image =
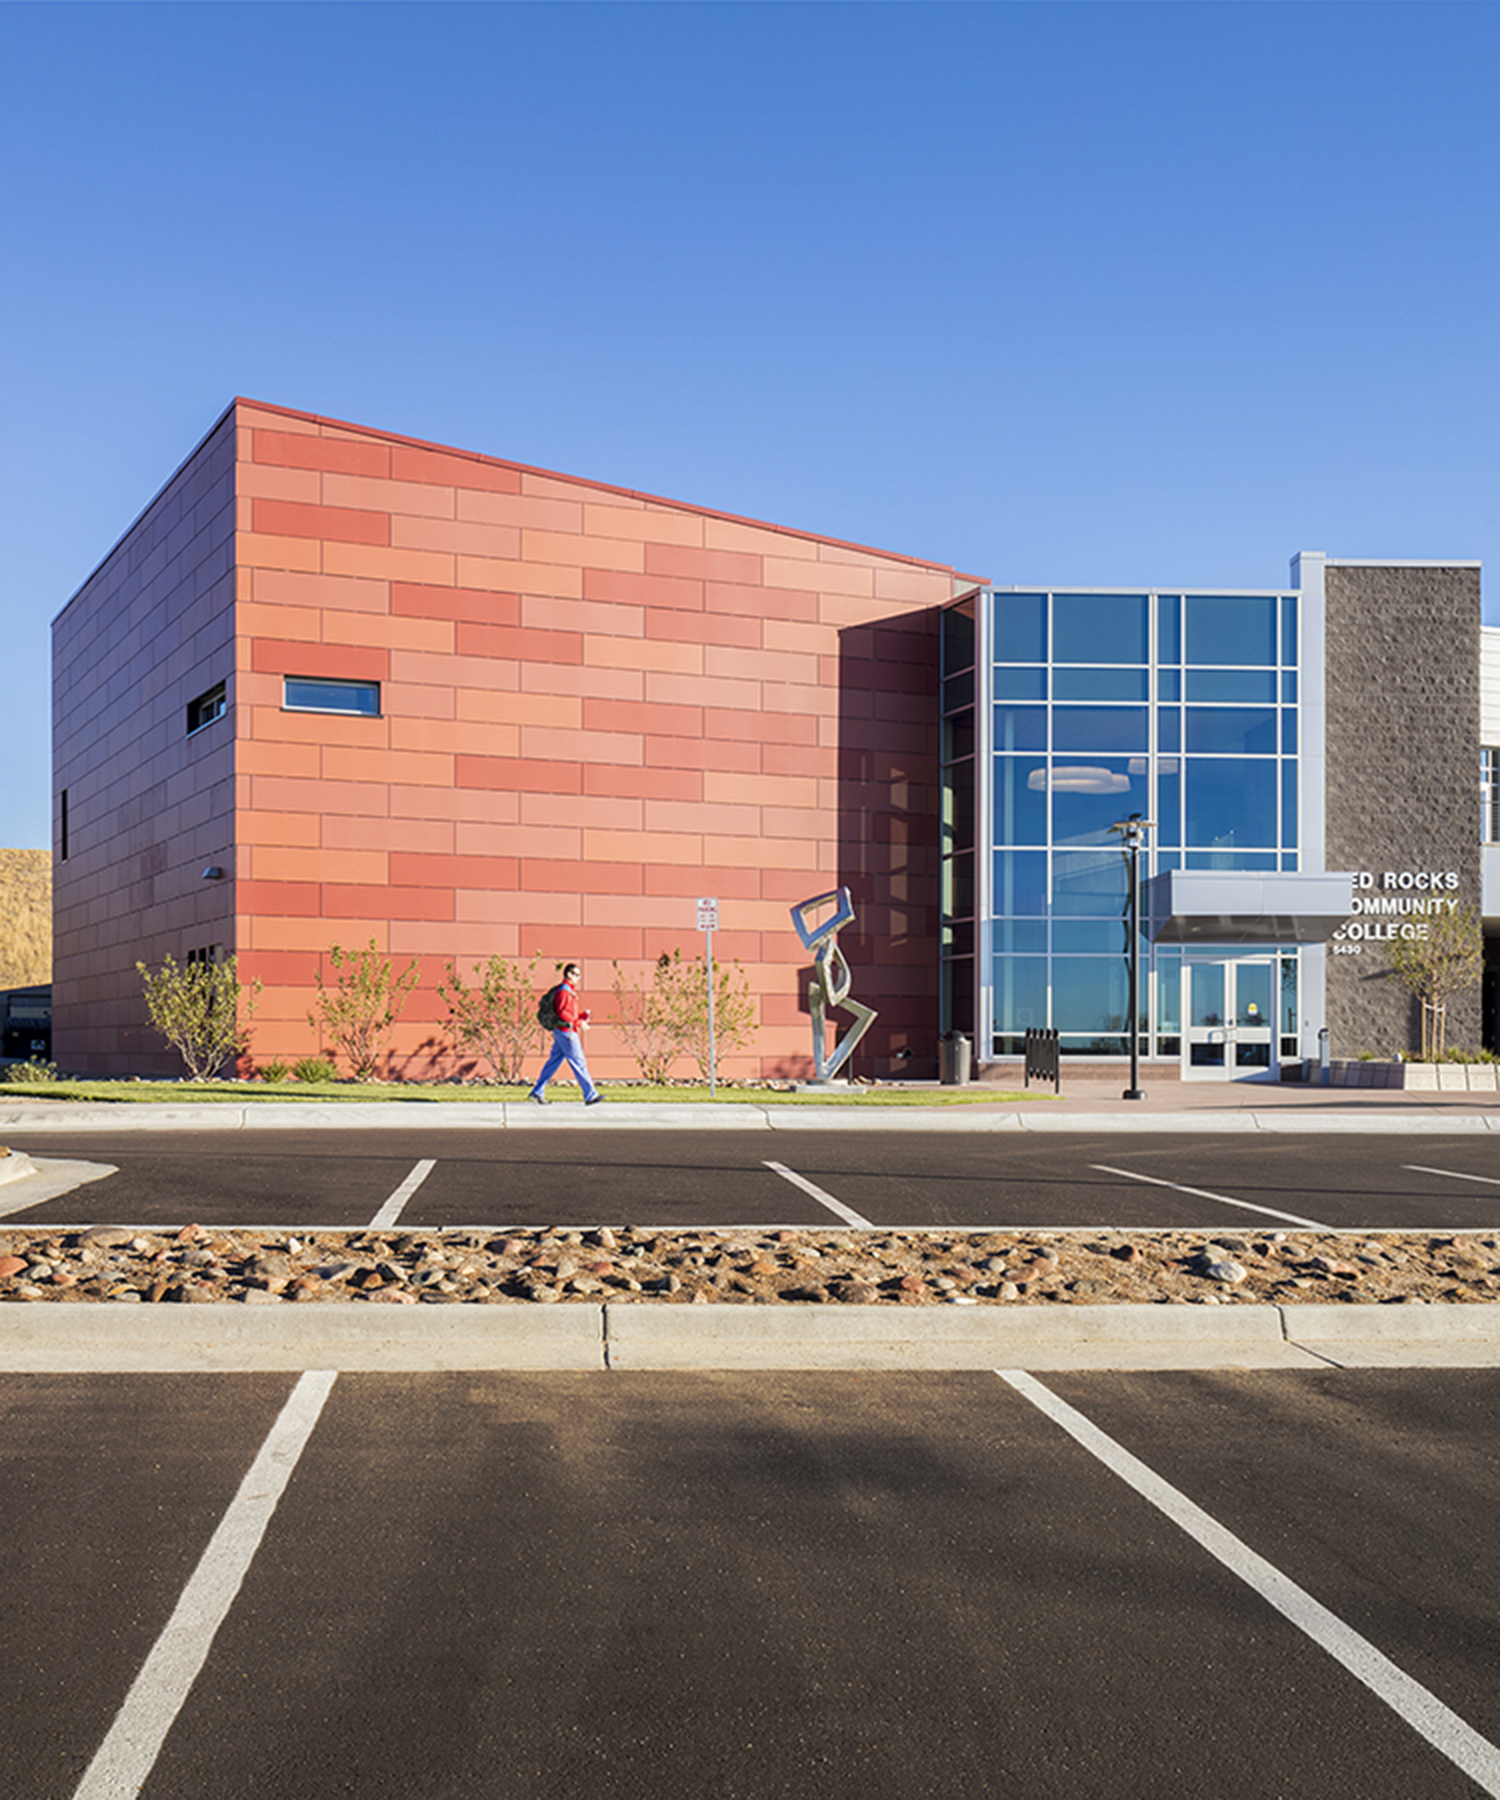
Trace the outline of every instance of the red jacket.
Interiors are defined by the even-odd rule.
[[[580,1008],[575,990],[570,984],[564,982],[557,988],[554,998],[554,1006],[559,1022],[559,1029],[576,1031],[580,1024],[589,1020],[589,1010]]]

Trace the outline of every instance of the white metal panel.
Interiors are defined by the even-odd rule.
[[[1500,747],[1500,628],[1481,627],[1480,664],[1481,690],[1480,701],[1480,741],[1483,746]]]

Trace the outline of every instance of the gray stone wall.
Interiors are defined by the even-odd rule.
[[[1455,871],[1459,883],[1447,896],[1479,912],[1481,869],[1478,787],[1480,682],[1480,573],[1478,568],[1453,566],[1359,566],[1328,563],[1325,578],[1327,633],[1327,868],[1373,874],[1378,894],[1387,871]],[[1419,1009],[1390,970],[1383,944],[1363,941],[1358,953],[1328,953],[1328,1020],[1334,1057],[1416,1050],[1420,1042]],[[1477,983],[1448,1006],[1447,1045],[1473,1047],[1481,1043],[1480,991]]]

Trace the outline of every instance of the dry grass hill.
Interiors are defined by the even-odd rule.
[[[52,859],[49,850],[0,849],[0,989],[50,983],[52,971]]]

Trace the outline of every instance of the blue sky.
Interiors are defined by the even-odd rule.
[[[0,846],[49,842],[49,621],[236,393],[955,564],[1000,582],[1276,585],[1300,548],[1353,556],[1480,558],[1500,569],[1496,434],[1500,155],[1493,100],[1500,8],[1490,4],[1329,4],[27,5],[0,5],[0,615],[7,725]]]

